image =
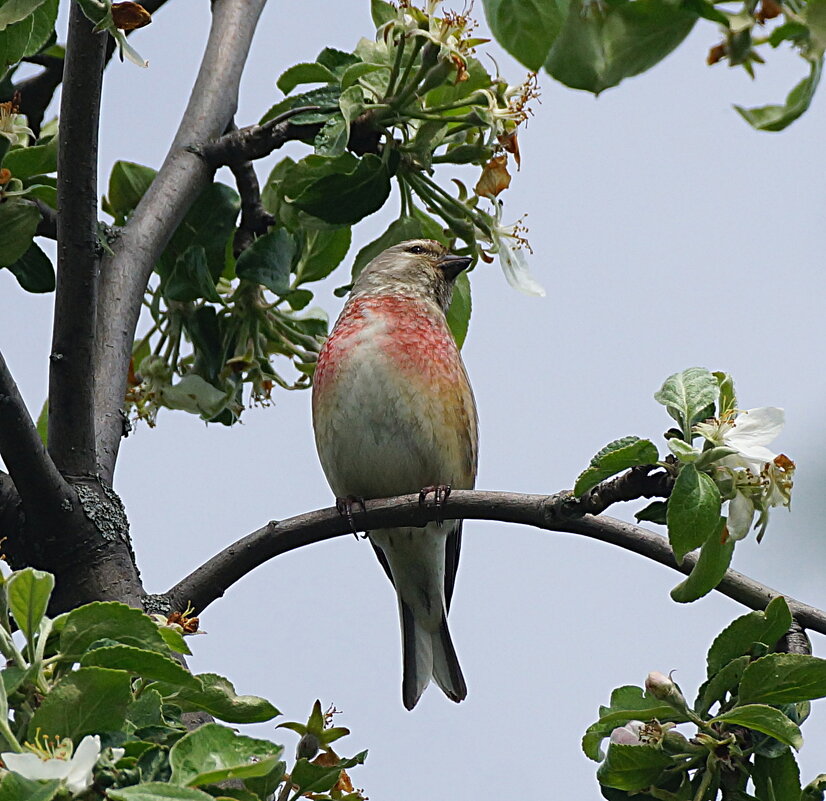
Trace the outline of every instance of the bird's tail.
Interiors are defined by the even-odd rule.
[[[414,616],[406,602],[399,600],[402,633],[403,671],[402,693],[404,706],[409,710],[413,709],[432,677],[448,698],[456,702],[462,701],[467,696],[467,688],[449,632],[446,615],[443,610],[438,630],[432,632],[426,629]]]

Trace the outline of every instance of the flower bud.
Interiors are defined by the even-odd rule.
[[[312,759],[318,752],[320,744],[318,737],[310,732],[306,732],[301,738],[296,749],[296,759]]]
[[[675,708],[681,710],[686,708],[686,701],[678,686],[672,681],[670,677],[656,671],[652,671],[648,675],[645,681],[645,690],[651,696],[666,703]]]
[[[611,733],[610,738],[610,742],[614,744],[627,745],[643,745],[644,741],[641,735],[646,725],[641,721],[635,720],[631,720],[624,726],[615,728]]]

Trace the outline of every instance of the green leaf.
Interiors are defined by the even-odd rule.
[[[205,249],[198,245],[192,245],[179,255],[171,271],[162,284],[163,295],[169,300],[181,302],[191,302],[202,298],[212,302],[220,302],[220,297],[216,291],[215,283],[210,273]]]
[[[698,18],[697,13],[667,0],[636,0],[615,5],[587,3],[582,0],[573,0],[561,31],[556,38],[545,62],[545,70],[555,78],[570,87],[590,91],[597,94],[629,77],[648,70],[671,52],[685,39]]]
[[[751,772],[757,797],[761,799],[773,799],[780,801],[787,799],[796,801],[800,798],[801,790],[799,769],[795,758],[790,750],[785,749],[782,754],[774,758],[769,758],[756,754]]]
[[[714,375],[706,369],[696,367],[674,374],[666,379],[662,387],[654,396],[655,400],[665,406],[670,416],[678,422],[685,436],[687,442],[690,438],[690,427],[698,421],[698,416],[705,411],[708,406],[716,402],[719,394],[719,385]]]
[[[378,210],[387,199],[390,193],[390,175],[381,158],[373,154],[367,154],[360,159],[352,171],[328,174],[307,186],[301,193],[290,201],[296,207],[327,222],[340,225],[353,224]]]
[[[13,176],[24,181],[38,175],[52,173],[57,170],[57,152],[58,142],[56,136],[48,140],[45,144],[26,147],[19,147],[11,149],[3,160],[3,166],[11,171]]]
[[[68,737],[77,742],[83,735],[119,730],[123,727],[128,704],[132,699],[129,674],[124,671],[85,666],[61,678],[46,696],[32,717],[28,729],[28,739],[33,742],[36,734],[59,738]]]
[[[740,685],[739,699],[741,703],[748,704],[760,703],[773,705],[818,699],[826,695],[826,660],[807,655],[774,653],[763,657],[751,663],[744,672]]]
[[[176,384],[164,386],[161,391],[161,403],[169,409],[185,411],[192,414],[198,414],[203,418],[208,420],[220,413],[230,399],[235,390],[223,391],[217,388],[198,375],[190,373],[182,377]]]
[[[588,468],[579,475],[574,488],[574,494],[579,497],[602,481],[633,466],[653,464],[658,461],[659,455],[656,446],[649,440],[633,436],[629,436],[611,442],[598,452],[592,459]]]
[[[324,156],[335,157],[344,153],[348,142],[349,134],[349,125],[340,115],[329,117],[314,140],[314,149],[316,154]]]
[[[716,637],[709,649],[707,656],[707,674],[710,678],[732,660],[744,655],[753,655],[753,644],[760,642],[773,649],[777,642],[788,630],[791,625],[792,619],[788,605],[783,597],[776,597],[768,605],[765,611],[752,611],[735,619]]]
[[[191,246],[201,246],[205,251],[210,274],[213,280],[217,281],[223,271],[225,248],[228,238],[234,233],[236,221],[240,207],[240,200],[236,191],[230,187],[220,183],[213,183],[204,190],[189,210],[165,249],[157,264],[157,270],[163,279],[170,274],[178,258]]]
[[[162,698],[156,690],[145,690],[136,700],[127,705],[126,720],[135,729],[151,726],[158,726],[163,724],[162,705]]]
[[[271,107],[261,119],[260,124],[265,123],[292,109],[308,106],[318,106],[320,111],[309,111],[290,117],[292,123],[298,125],[311,125],[325,122],[331,113],[338,109],[338,99],[341,89],[337,86],[328,85],[289,97]]]
[[[58,780],[36,781],[26,778],[16,773],[10,772],[5,774],[0,782],[0,801],[50,801],[54,798],[61,789],[62,782]]]
[[[15,198],[10,198],[0,204],[0,267],[8,267],[15,264],[27,251],[30,247],[38,224],[41,218],[40,212],[33,203]]]
[[[109,180],[108,193],[102,203],[102,210],[113,216],[117,225],[123,225],[130,214],[136,207],[156,176],[158,172],[150,167],[130,162],[118,161],[114,164]]]
[[[151,651],[127,645],[119,644],[87,651],[81,659],[81,666],[94,666],[126,671],[145,679],[162,681],[168,684],[191,688],[199,692],[202,688],[199,681],[178,662],[155,651]]]
[[[377,29],[390,22],[396,19],[397,15],[397,9],[390,3],[383,0],[371,0],[370,4],[372,21]]]
[[[277,295],[286,295],[290,290],[290,274],[296,255],[296,241],[292,234],[284,228],[276,228],[256,239],[238,258],[236,265],[236,273],[238,277],[264,286]]]
[[[181,787],[159,782],[150,782],[123,788],[108,788],[106,792],[108,798],[114,801],[215,801],[213,796],[195,788]]]
[[[348,252],[351,242],[351,230],[348,226],[326,230],[303,230],[303,240],[298,261],[295,267],[295,283],[299,285],[304,283],[321,280],[331,273],[341,262]]]
[[[663,771],[672,765],[673,759],[659,747],[650,745],[622,745],[613,743],[609,745],[606,757],[597,771],[597,779],[602,785],[631,792],[639,791],[657,783]]]
[[[681,470],[674,484],[668,505],[667,520],[669,540],[677,562],[681,563],[686,554],[702,545],[719,532],[720,524],[721,496],[719,490],[710,476],[697,470],[693,464],[685,464]]]
[[[340,83],[343,91],[354,85],[361,78],[373,72],[383,69],[382,65],[370,64],[360,61],[349,66],[342,75]]]
[[[167,626],[159,626],[158,631],[167,646],[173,651],[180,654],[190,655],[191,651],[186,643],[182,634],[176,630]]]
[[[734,691],[740,681],[743,672],[750,661],[750,657],[745,655],[735,658],[729,662],[700,686],[694,705],[695,712],[704,718],[714,704],[723,700],[726,694]]]
[[[710,723],[726,723],[732,725],[739,725],[768,735],[787,745],[799,750],[803,743],[803,738],[798,726],[779,710],[763,704],[746,704],[732,709],[713,718]]]
[[[31,14],[18,22],[10,24],[0,33],[0,76],[4,72],[5,68],[16,64],[25,57],[33,55],[39,51],[53,35],[57,14],[58,0],[45,0],[45,2],[39,3]]]
[[[37,8],[45,1],[43,0],[5,0],[0,6],[0,31],[3,31],[9,25],[20,21],[32,15]]]
[[[299,63],[288,68],[278,79],[276,85],[285,95],[290,93],[297,85],[310,83],[332,83],[336,82],[336,76],[324,65],[317,63]]]
[[[100,640],[107,639],[163,653],[168,651],[154,621],[139,610],[118,602],[93,602],[77,608],[68,613],[60,637],[60,652],[70,661],[77,661],[92,644]]]
[[[667,507],[668,505],[666,501],[654,501],[634,515],[638,522],[646,521],[663,525],[667,524]]]
[[[737,105],[733,107],[754,129],[766,131],[781,131],[797,119],[809,108],[820,79],[823,61],[822,57],[811,63],[809,75],[801,81],[789,92],[784,105],[770,105],[748,109]]]
[[[299,787],[302,795],[309,793],[325,793],[332,789],[338,781],[342,770],[348,769],[364,762],[368,752],[364,751],[349,759],[341,759],[337,766],[325,766],[314,764],[305,759],[297,760],[290,775],[292,783]]]
[[[801,801],[823,801],[824,795],[826,791],[826,774],[820,774],[803,788],[803,793],[801,797]]]
[[[568,4],[561,0],[484,0],[485,15],[493,35],[506,51],[531,71],[537,72],[546,60],[550,49],[561,30],[567,14]]]
[[[404,216],[392,222],[386,231],[376,239],[361,248],[354,260],[352,271],[353,279],[357,278],[364,267],[374,258],[389,247],[404,241],[423,237],[422,225],[416,218],[409,216]]]
[[[33,241],[28,249],[16,262],[7,267],[24,290],[34,293],[46,293],[55,290],[55,272],[51,261],[44,251]]]
[[[361,59],[355,54],[329,47],[325,47],[319,54],[316,59],[318,63],[328,68],[337,78],[341,77],[348,67],[359,62]]]
[[[724,518],[720,518],[718,529],[711,531],[707,540],[703,545],[696,563],[688,577],[674,588],[670,594],[673,601],[680,603],[689,603],[707,594],[721,581],[731,561],[735,543],[728,537],[723,536]]]
[[[466,272],[462,272],[458,275],[454,284],[452,300],[446,315],[447,323],[459,348],[463,345],[467,334],[472,309],[470,280]]]
[[[182,785],[201,785],[249,777],[263,776],[271,772],[283,752],[283,747],[267,741],[239,735],[229,728],[213,723],[208,723],[184,736],[171,749],[169,758],[172,769],[171,783]]]
[[[213,674],[206,673],[195,676],[202,682],[203,691],[197,692],[184,688],[162,684],[154,685],[168,703],[172,703],[180,707],[185,711],[203,710],[222,720],[231,723],[251,723],[267,721],[280,714],[276,708],[265,699],[256,696],[246,695],[240,696],[236,694],[233,686],[226,678]]]
[[[720,371],[716,371],[712,373],[717,380],[719,388],[719,415],[722,416],[736,410],[736,393],[733,379],[730,374]]]
[[[33,646],[34,638],[38,631],[41,621],[45,615],[54,585],[54,578],[52,574],[29,567],[22,570],[14,572],[9,578],[6,583],[9,607],[12,615],[18,626],[25,636],[29,644]]]
[[[653,719],[681,722],[686,718],[677,713],[673,708],[654,698],[646,696],[642,688],[631,685],[626,685],[615,689],[611,695],[609,706],[599,706],[599,720],[588,728],[582,740],[582,749],[586,756],[595,761],[600,761],[603,756],[599,746],[602,740],[610,735],[614,728],[625,725],[631,720],[649,721]]]

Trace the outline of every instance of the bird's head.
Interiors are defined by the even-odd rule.
[[[470,265],[471,257],[453,255],[442,243],[428,239],[414,239],[397,244],[385,250],[365,266],[353,285],[352,296],[365,295],[391,294],[406,295],[434,300],[445,313],[451,303],[452,292],[457,276]]]

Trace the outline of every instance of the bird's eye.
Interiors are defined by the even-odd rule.
[[[407,251],[413,254],[420,255],[425,253],[425,248],[418,245],[413,245]]]

